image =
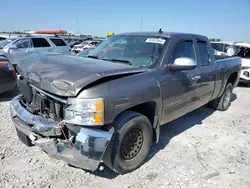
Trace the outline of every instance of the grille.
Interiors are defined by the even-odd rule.
[[[63,110],[65,103],[66,105],[66,100],[62,98],[56,96],[42,90],[33,85],[30,84],[25,78],[21,77],[18,81],[19,88],[20,92],[23,96],[22,104],[24,105],[29,112],[35,115],[37,115],[50,119],[57,120],[61,120],[63,117]]]

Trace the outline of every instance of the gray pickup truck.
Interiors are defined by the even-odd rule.
[[[90,53],[87,58],[53,54],[41,55],[33,54],[18,63],[17,69],[20,75],[18,82],[20,94],[13,99],[10,104],[11,114],[19,139],[28,146],[37,145],[51,157],[63,160],[70,165],[93,171],[97,170],[100,164],[104,164],[118,173],[124,174],[134,170],[141,166],[147,157],[153,142],[158,142],[160,134],[160,126],[165,124],[204,105],[208,104],[213,108],[224,111],[228,109],[231,103],[232,92],[239,80],[239,73],[241,69],[241,58],[233,57],[216,59],[207,37],[199,35],[180,33],[150,32],[138,32],[121,34],[108,38]]]

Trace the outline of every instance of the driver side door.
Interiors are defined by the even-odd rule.
[[[161,84],[163,103],[162,121],[161,124],[164,124],[177,118],[197,108],[199,99],[198,94],[198,80],[200,75],[198,65],[194,69],[190,70],[175,70],[177,71],[168,70],[164,76],[163,74],[163,79]],[[194,44],[192,37],[188,38],[182,39],[175,43],[173,50],[167,64],[173,64],[177,58],[189,58],[193,60],[197,64],[195,51]]]

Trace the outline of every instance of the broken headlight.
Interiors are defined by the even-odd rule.
[[[90,126],[95,125],[103,125],[104,123],[104,102],[102,98],[92,99],[76,99],[78,98],[70,99],[72,98],[68,99],[68,105],[69,105],[65,110],[65,122],[68,123],[73,124]]]

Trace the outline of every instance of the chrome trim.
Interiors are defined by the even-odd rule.
[[[54,136],[61,135],[60,129],[57,122],[51,119],[47,119],[40,116],[35,115],[31,113],[20,104],[20,99],[21,95],[19,95],[12,99],[11,103],[10,101],[10,106],[11,116],[13,119],[17,116],[20,120],[29,125],[33,125],[31,129],[31,131],[38,133],[45,136]]]
[[[74,135],[69,139],[71,143],[71,148],[66,141],[58,138],[44,137],[46,138],[40,136],[42,129],[37,130],[38,135],[33,131],[33,127],[43,127],[46,131],[46,127],[50,129],[50,125],[47,124],[41,121],[42,117],[36,116],[29,113],[19,102],[21,96],[17,96],[11,101],[10,106],[11,113],[12,119],[16,128],[21,132],[30,138],[32,137],[33,141],[32,143],[38,146],[47,153],[50,157],[58,159],[63,160],[67,163],[77,167],[92,171],[95,171],[98,167],[101,161],[109,143],[113,135],[114,129],[113,127],[110,131],[105,131],[101,130],[82,127],[75,137]],[[16,121],[19,117],[22,121]],[[74,141],[72,144],[72,139]]]
[[[31,84],[30,85],[31,87],[36,90],[40,92],[41,93],[45,94],[45,95],[50,97],[65,104],[67,103],[67,100],[57,97],[43,90],[42,90]]]

